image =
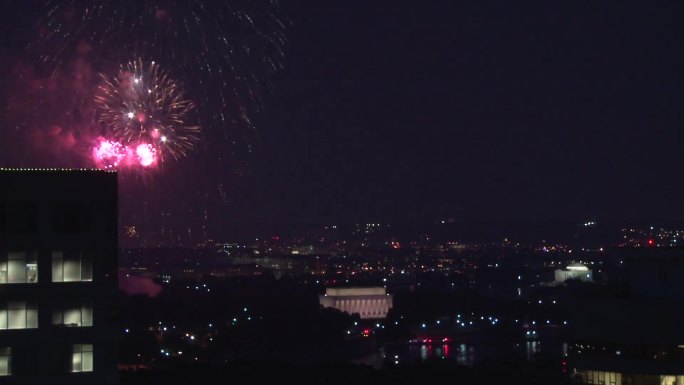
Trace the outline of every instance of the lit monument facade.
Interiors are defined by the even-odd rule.
[[[0,169],[0,384],[118,384],[116,341],[117,331],[114,322],[114,303],[117,293],[117,173],[96,170]]]
[[[326,288],[326,294],[319,296],[319,303],[325,307],[331,307],[350,314],[358,313],[361,319],[378,319],[385,318],[393,303],[393,296],[386,293],[385,287],[372,287],[368,288]]]
[[[593,272],[584,265],[580,263],[574,263],[567,266],[566,269],[556,269],[554,273],[555,282],[560,283],[564,282],[569,279],[575,279],[583,281],[592,282],[593,280]]]

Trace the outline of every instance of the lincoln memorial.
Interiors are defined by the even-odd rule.
[[[355,287],[350,288],[326,288],[326,293],[319,296],[319,301],[322,306],[327,307],[331,307],[350,314],[358,313],[361,319],[372,319],[385,318],[393,302],[393,296],[386,293],[385,287],[369,287],[365,288]]]

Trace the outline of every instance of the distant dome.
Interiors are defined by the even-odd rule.
[[[568,265],[566,269],[569,270],[582,271],[586,271],[590,270],[583,264],[579,263],[573,263],[569,265]]]

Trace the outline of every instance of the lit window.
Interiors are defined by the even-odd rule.
[[[0,284],[27,283],[38,283],[38,276],[37,253],[34,251],[28,252],[24,251],[20,252],[12,251],[13,252],[2,253],[0,256]]]
[[[59,309],[53,311],[53,325],[69,327],[88,327],[93,326],[93,315],[92,304],[88,303],[85,303],[80,306],[74,307],[67,307]]]
[[[93,344],[77,344],[73,346],[72,361],[72,372],[93,372]]]
[[[29,329],[38,327],[38,314],[36,305],[34,304],[23,302],[10,302],[0,306],[0,329]]]
[[[92,261],[80,252],[70,252],[54,251],[52,254],[52,282],[75,282],[92,281]]]
[[[0,376],[7,376],[11,375],[11,348],[7,347],[0,347]]]

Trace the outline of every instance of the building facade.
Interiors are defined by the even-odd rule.
[[[593,282],[593,272],[586,266],[580,263],[574,263],[567,266],[566,269],[556,269],[554,272],[555,283],[562,283],[569,279],[575,279],[588,282]]]
[[[118,383],[115,314],[115,300],[117,293],[117,173],[95,170],[0,169],[0,384],[113,384]]]
[[[331,307],[350,314],[358,313],[361,319],[378,319],[385,318],[393,303],[393,296],[386,293],[385,287],[372,287],[368,288],[326,288],[326,294],[319,296],[319,303],[325,307]]]

